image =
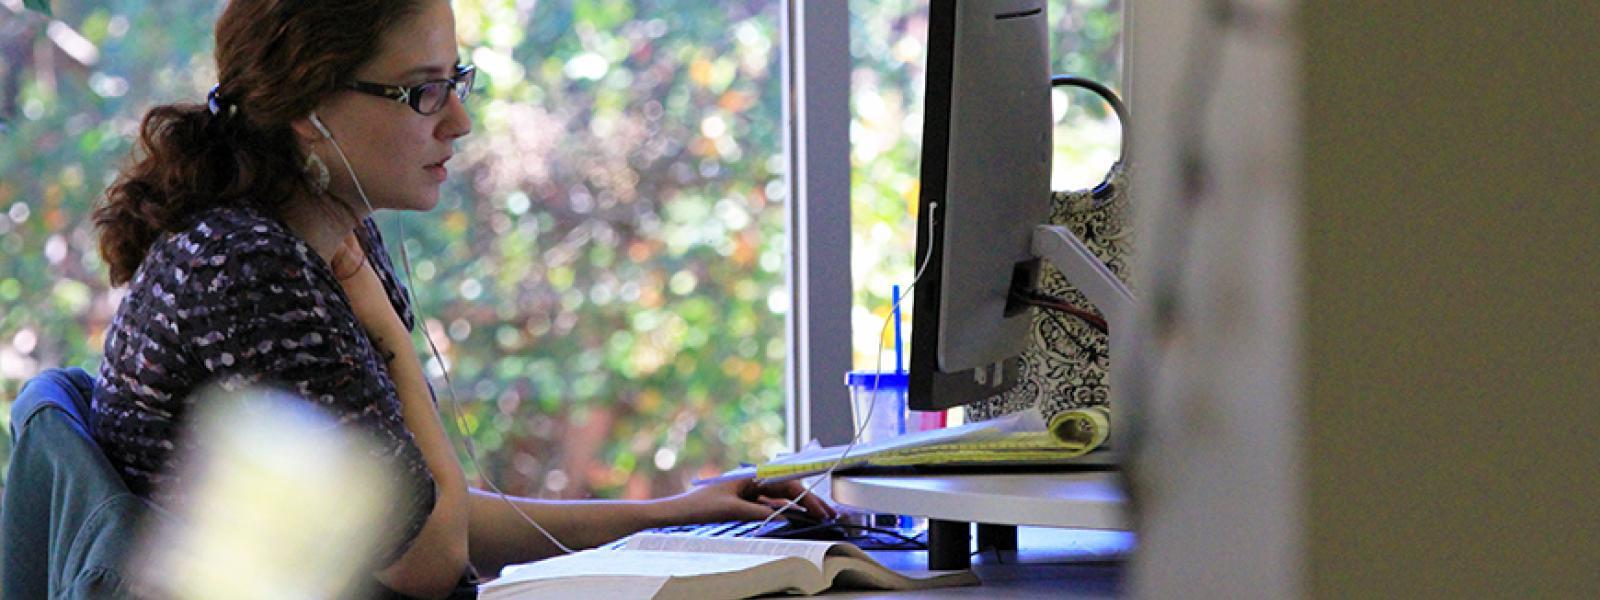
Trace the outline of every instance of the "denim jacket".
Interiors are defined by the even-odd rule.
[[[45,371],[25,384],[12,408],[13,453],[0,516],[0,556],[3,598],[111,598],[132,596],[130,585],[124,578],[124,562],[135,549],[138,528],[145,518],[164,513],[130,492],[91,436],[89,404],[94,382],[85,370],[72,368]]]

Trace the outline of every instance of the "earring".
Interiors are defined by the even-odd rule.
[[[308,151],[303,170],[312,185],[314,193],[320,196],[327,191],[331,180],[330,171],[322,159],[314,152]]]

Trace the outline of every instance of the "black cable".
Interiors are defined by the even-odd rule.
[[[1108,87],[1094,80],[1072,75],[1058,74],[1051,77],[1052,87],[1069,86],[1084,88],[1098,95],[1111,106],[1122,130],[1122,141],[1119,145],[1119,155],[1116,164],[1109,170],[1105,179],[1091,190],[1091,197],[1095,202],[1092,208],[1099,209],[1111,200],[1116,191],[1112,181],[1118,165],[1125,164],[1127,153],[1127,129],[1129,125],[1127,109],[1123,101]]]
[[[793,529],[784,529],[761,535],[770,538],[793,538],[810,539],[806,537],[821,531],[837,530],[847,532],[859,532],[865,534],[874,534],[892,537],[899,541],[902,547],[881,548],[896,550],[926,550],[926,543],[914,537],[907,536],[895,530],[871,526],[839,522],[829,522],[810,525]],[[852,536],[847,533],[844,537],[848,538]]]
[[[1099,82],[1086,78],[1070,75],[1057,74],[1051,77],[1052,87],[1061,86],[1075,86],[1087,89],[1097,94],[1111,106],[1122,127],[1128,127],[1128,116],[1126,107],[1118,95],[1109,88]],[[1125,159],[1126,155],[1125,146],[1119,156],[1119,161]]]
[[[1068,314],[1080,320],[1102,334],[1108,334],[1108,325],[1104,318],[1086,309],[1074,305],[1060,298],[1036,292],[1029,292],[1013,291],[1013,297],[1030,305],[1057,311]]]

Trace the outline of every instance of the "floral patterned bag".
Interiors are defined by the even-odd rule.
[[[1097,407],[1109,410],[1108,361],[1108,336],[1077,317],[1060,311],[1037,309],[1033,321],[1030,347],[1020,358],[1020,383],[1004,393],[967,406],[967,421],[983,420],[1037,406],[1046,420],[1064,411]],[[1126,162],[1120,157],[1101,184],[1088,190],[1052,192],[1051,223],[1068,227],[1125,284],[1128,280],[1126,260],[1132,250],[1132,225],[1126,197]],[[1099,314],[1080,291],[1074,288],[1047,260],[1042,267],[1038,291]],[[1127,117],[1123,103],[1112,91],[1091,80],[1067,76],[1055,76],[1052,83],[1086,88],[1100,95],[1113,107],[1126,137]]]

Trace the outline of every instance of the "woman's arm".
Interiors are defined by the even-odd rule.
[[[495,575],[504,565],[532,561],[562,552],[517,512],[519,508],[572,550],[594,547],[647,528],[680,524],[762,519],[803,489],[799,481],[759,486],[749,479],[697,487],[677,496],[647,501],[553,501],[501,496],[490,491],[472,490],[470,504],[471,561],[482,573]],[[820,517],[833,517],[836,513],[817,497],[808,495],[793,511]]]
[[[413,544],[401,557],[378,574],[378,580],[397,591],[424,597],[443,597],[451,591],[468,565],[468,496],[464,475],[442,426],[409,333],[390,302],[377,275],[365,261],[358,262],[359,268],[349,268],[349,261],[361,255],[353,233],[344,249],[356,254],[340,253],[331,264],[352,303],[352,308],[376,348],[388,357],[387,365],[399,397],[403,419],[414,438],[435,481],[438,493],[435,506]]]
[[[465,508],[462,549],[470,548],[470,560],[482,573],[496,573],[506,564],[525,562],[558,554],[561,550],[527,521],[532,519],[572,550],[593,547],[647,528],[677,524],[760,519],[803,490],[799,481],[760,486],[747,479],[698,487],[677,496],[650,501],[557,501],[535,500],[476,490],[467,493],[462,472],[444,432],[408,333],[366,260],[353,233],[329,265],[344,284],[356,313],[380,349],[394,353],[389,360],[391,376],[400,392],[406,424],[416,437],[440,489],[440,506],[448,505],[450,527],[440,528],[455,535],[455,498],[445,498],[460,491]],[[817,497],[807,495],[798,508],[809,514],[830,517],[836,513]],[[410,552],[384,573],[396,571],[407,562]],[[437,507],[426,527],[432,527],[441,510]],[[449,537],[451,549],[457,538]]]
[[[504,565],[525,562],[560,554],[560,550],[518,513],[519,508],[565,545],[574,550],[598,546],[639,530],[669,524],[669,516],[658,501],[562,501],[532,500],[515,496],[502,497],[495,492],[471,489],[469,529],[471,561],[485,575],[496,575]]]

